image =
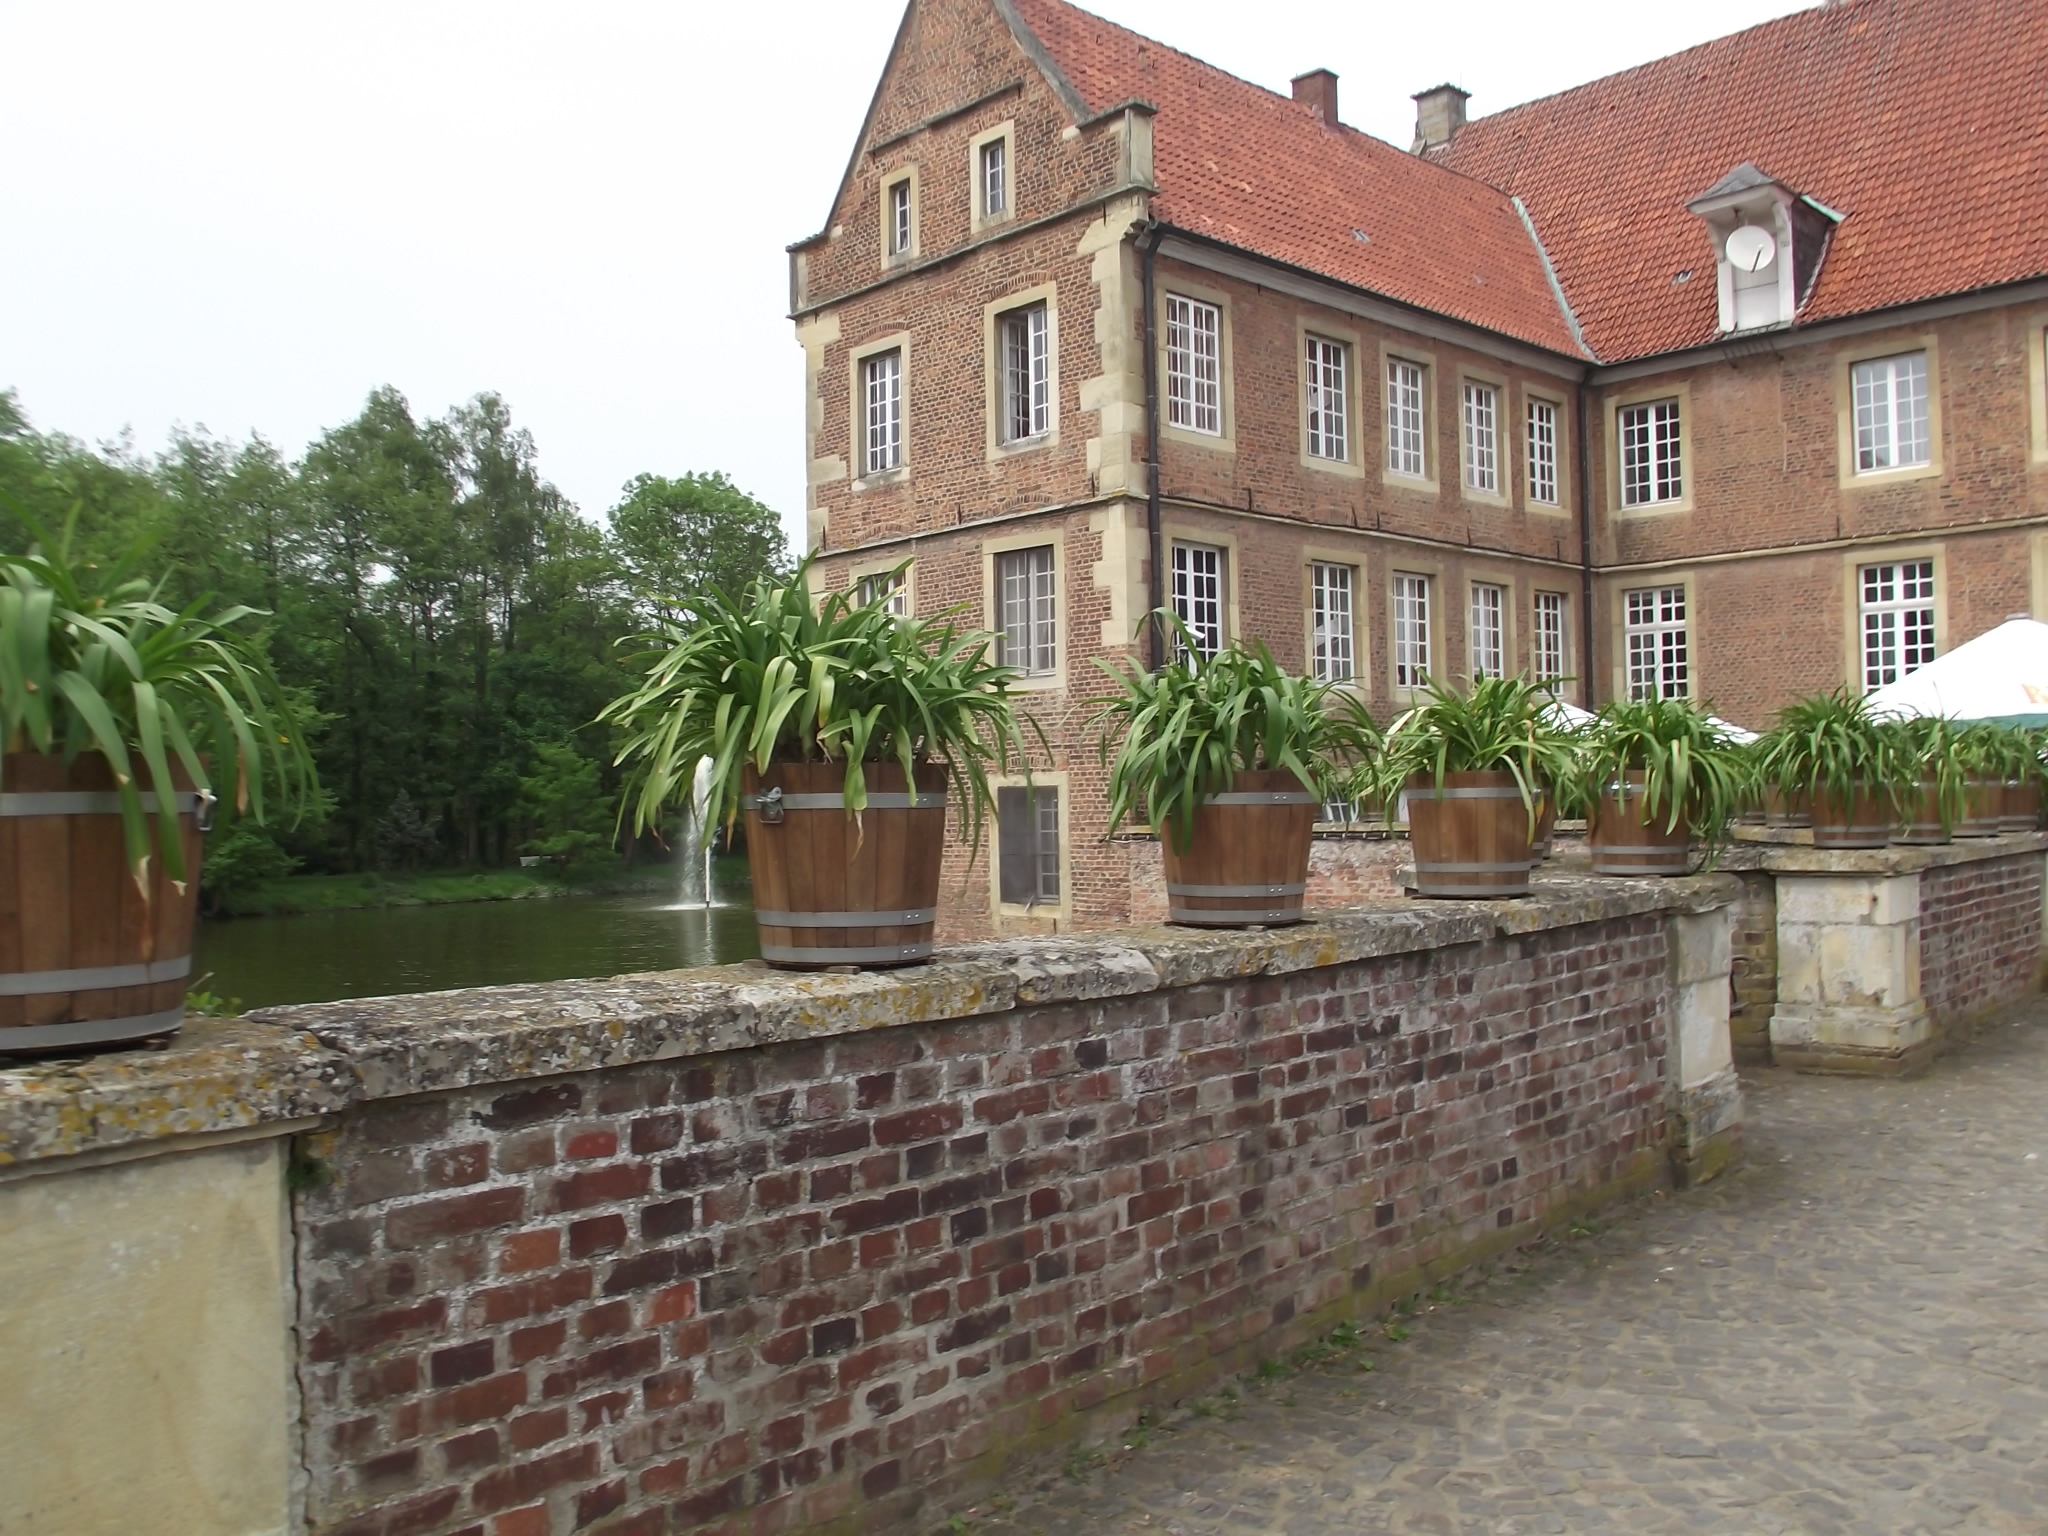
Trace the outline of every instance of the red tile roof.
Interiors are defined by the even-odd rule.
[[[1590,345],[1601,360],[1618,361],[1710,340],[1717,328],[1714,255],[1704,228],[1683,205],[1745,160],[1845,216],[1800,321],[1836,317],[2048,274],[2048,5],[2039,0],[1838,0],[1466,125],[1440,162],[1519,196],[1528,208]]]
[[[1158,108],[1154,123],[1155,215],[1171,225],[1407,303],[1571,355],[1582,355],[1551,287],[1540,253],[1507,194],[1426,162],[1348,127],[1325,127],[1307,107],[1057,0],[1011,0],[1015,9],[1092,112],[1138,97]]]

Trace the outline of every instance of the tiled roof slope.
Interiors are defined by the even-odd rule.
[[[1535,102],[1475,120],[1459,133],[1442,162],[1519,196],[1530,212],[1591,347],[1602,360],[1617,361],[1707,341],[1717,326],[1713,253],[1704,228],[1683,206],[1740,163],[1753,161],[1782,183],[1844,214],[1801,321],[1842,316],[2048,273],[2048,4],[2040,0],[1837,0]]]
[[[1571,355],[1583,355],[1551,287],[1542,258],[1509,197],[1497,189],[1423,161],[1348,127],[1326,127],[1304,106],[1057,0],[1012,0],[1012,6],[1093,112],[1139,97],[1158,108],[1154,123],[1155,214],[1170,224],[1370,291]]]

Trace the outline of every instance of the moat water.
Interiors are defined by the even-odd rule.
[[[758,938],[746,892],[723,893],[737,902],[710,907],[682,907],[661,895],[591,896],[348,910],[284,917],[248,918],[201,924],[195,953],[194,984],[250,1007],[652,971],[734,962],[758,955]]]

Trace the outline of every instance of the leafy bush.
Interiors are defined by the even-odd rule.
[[[1567,803],[1590,812],[1601,794],[1615,787],[1625,802],[1631,795],[1626,775],[1639,771],[1644,778],[1639,792],[1646,823],[1662,815],[1666,832],[1675,832],[1682,820],[1692,836],[1710,844],[1720,841],[1745,797],[1750,774],[1749,755],[1711,715],[1707,706],[1687,699],[1652,699],[1610,701],[1577,734],[1577,771]]]
[[[1433,683],[1424,690],[1424,701],[1402,714],[1387,729],[1382,754],[1363,764],[1351,783],[1354,794],[1379,803],[1390,822],[1400,794],[1413,776],[1427,775],[1438,788],[1448,773],[1493,770],[1512,774],[1534,826],[1538,799],[1548,788],[1573,782],[1576,768],[1571,730],[1559,721],[1551,687],[1520,676],[1479,678],[1467,694]]]
[[[0,744],[74,761],[81,752],[99,752],[113,769],[130,869],[145,892],[151,852],[144,792],[157,795],[157,846],[172,879],[186,878],[171,763],[175,760],[198,790],[213,792],[207,762],[232,771],[234,807],[262,822],[266,782],[283,807],[297,811],[316,790],[313,766],[291,696],[277,681],[259,641],[244,627],[259,611],[238,605],[207,615],[205,599],[175,611],[158,600],[159,588],[131,573],[135,554],[106,568],[73,564],[69,556],[70,527],[54,542],[28,513],[15,509],[36,541],[26,554],[0,554]]]
[[[1043,740],[1035,721],[1017,715],[1009,688],[1021,673],[994,660],[995,637],[987,631],[957,631],[948,613],[921,620],[891,615],[881,593],[865,604],[842,592],[813,597],[808,557],[788,581],[759,580],[739,600],[720,590],[706,595],[697,624],[639,638],[643,681],[607,706],[599,717],[625,733],[616,761],[629,769],[621,815],[630,814],[635,832],[660,825],[665,807],[688,802],[699,759],[711,757],[713,819],[736,820],[744,767],[764,771],[777,760],[844,764],[844,806],[855,816],[867,805],[863,764],[895,760],[909,777],[920,763],[940,763],[965,812],[965,830],[977,848],[994,797],[986,775],[1027,761],[1023,726]]]
[[[1376,746],[1378,731],[1355,694],[1331,684],[1292,675],[1279,667],[1261,641],[1248,649],[1234,643],[1207,660],[1197,659],[1191,634],[1169,608],[1154,615],[1178,640],[1175,659],[1155,673],[1131,659],[1095,660],[1120,691],[1090,700],[1101,760],[1108,761],[1112,741],[1118,743],[1109,783],[1111,832],[1141,810],[1156,835],[1172,819],[1176,848],[1188,847],[1197,808],[1213,794],[1228,790],[1238,770],[1286,769],[1321,800],[1331,798],[1344,778]]]

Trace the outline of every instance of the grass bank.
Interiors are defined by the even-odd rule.
[[[615,863],[559,870],[535,868],[290,876],[225,894],[218,904],[218,914],[231,917],[276,916],[349,909],[531,899],[666,889],[676,881],[675,870],[663,865],[644,865],[629,869]],[[735,861],[737,868],[729,871],[721,858],[719,880],[744,876],[744,859]]]

